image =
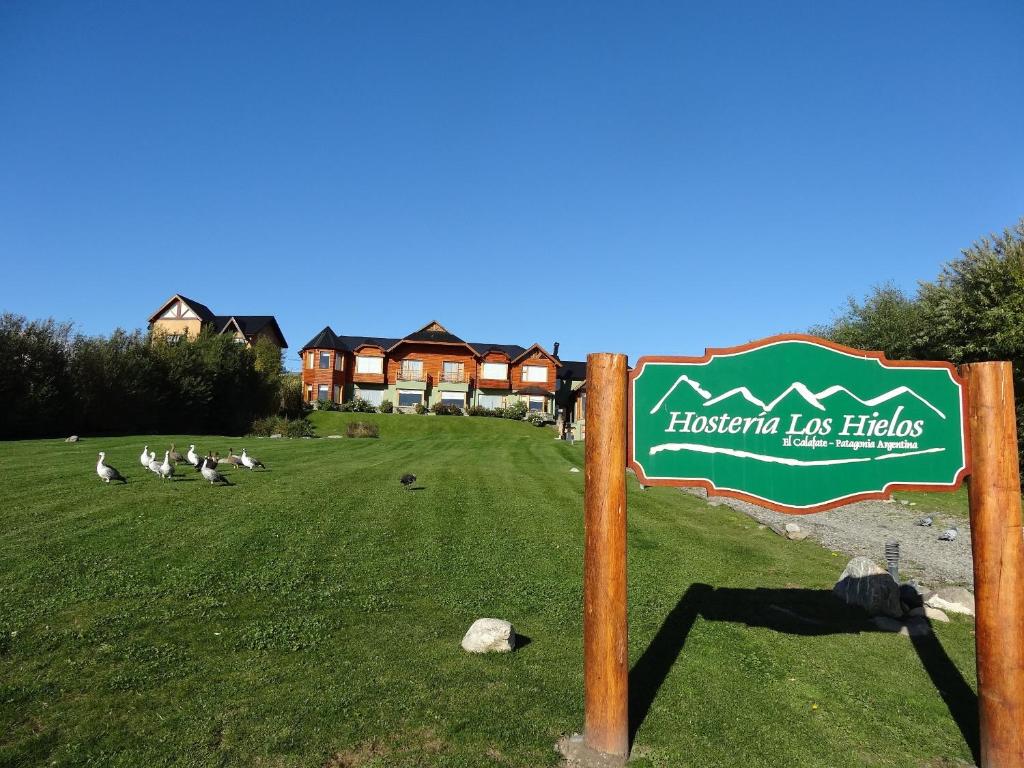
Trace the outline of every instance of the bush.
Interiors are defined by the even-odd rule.
[[[491,417],[497,416],[495,410],[477,405],[471,405],[466,407],[465,411],[466,415],[472,416]]]
[[[371,404],[362,398],[356,397],[342,404],[338,409],[344,412],[371,413],[376,412],[376,408]]]
[[[529,423],[539,427],[551,424],[555,424],[557,420],[550,413],[539,411],[530,411],[525,418]]]
[[[303,398],[303,387],[300,377],[293,375],[282,375],[280,381],[280,415],[290,418],[299,418],[308,410],[308,405]]]
[[[323,399],[317,401],[316,405],[316,409],[322,411],[334,411],[338,409],[338,406],[330,400]]]
[[[376,424],[364,422],[350,422],[346,428],[346,436],[352,438],[375,438],[379,437],[379,428]]]
[[[251,436],[268,437],[273,434],[279,434],[289,438],[313,437],[315,433],[313,425],[306,418],[290,419],[276,416],[259,419],[253,422],[250,432]]]
[[[442,402],[434,403],[432,410],[435,415],[462,415],[462,409],[455,405],[449,404]]]
[[[394,412],[394,407],[393,402],[387,399],[383,399],[379,408],[380,413],[387,413],[389,414]]]
[[[521,420],[526,416],[528,409],[526,402],[519,400],[499,410],[499,417],[516,420]]]
[[[426,406],[422,402],[415,405],[415,412],[420,415],[424,415],[429,412]]]

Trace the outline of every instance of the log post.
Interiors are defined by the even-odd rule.
[[[1024,768],[1024,546],[1022,542],[1021,493],[1018,463],[1012,369],[1009,362],[986,362],[962,366],[962,373],[967,383],[968,409],[973,470],[969,483],[970,516],[976,602],[976,641],[981,763],[982,768]]]
[[[626,460],[627,365],[625,354],[596,353],[588,355],[585,460],[585,503],[584,618],[583,625],[584,653],[585,745],[594,751],[625,757],[628,753],[628,667],[625,470]]]

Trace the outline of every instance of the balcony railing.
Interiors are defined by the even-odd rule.
[[[400,367],[396,375],[397,379],[403,381],[409,381],[424,382],[428,380],[428,375],[421,369]]]
[[[472,377],[470,376],[464,371],[442,371],[439,375],[439,382],[445,383],[472,384]]]

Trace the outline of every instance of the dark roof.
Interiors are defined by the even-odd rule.
[[[320,349],[324,349],[345,350],[346,348],[339,338],[328,325],[308,342],[300,349],[304,350],[309,348]]]
[[[499,351],[508,355],[510,359],[514,359],[527,350],[519,345],[498,344],[488,343],[470,343],[471,346],[483,355],[491,351]]]
[[[212,311],[206,305],[180,294],[175,295],[186,304],[205,322],[213,322],[217,319]]]
[[[251,338],[271,325],[281,340],[283,347],[287,348],[287,343],[274,316],[270,315],[258,316],[236,315],[224,316],[218,315],[211,318],[216,333],[222,333],[232,320],[237,323],[241,332],[247,338]]]
[[[558,378],[568,378],[573,381],[581,381],[586,379],[586,370],[587,366],[586,361],[568,361],[562,360],[557,373]]]
[[[366,345],[376,346],[386,350],[401,340],[399,339],[384,337],[354,336],[344,336],[339,337],[346,346],[349,351],[354,351],[360,347]]]
[[[404,341],[413,341],[436,342],[459,344],[465,344],[465,341],[447,331],[433,331],[421,330],[408,335],[401,340]]]

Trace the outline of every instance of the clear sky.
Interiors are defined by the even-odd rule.
[[[434,319],[469,341],[560,344],[564,359],[604,350],[639,354],[689,354],[824,322],[851,296],[887,279],[911,291],[974,240],[1024,216],[1024,2],[758,2],[274,3],[62,2],[2,0],[0,12],[0,310],[72,320],[87,334],[141,326],[164,299],[179,291],[224,314],[276,314],[290,344],[289,367],[297,367],[297,350],[327,323],[338,333],[401,336]]]

